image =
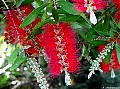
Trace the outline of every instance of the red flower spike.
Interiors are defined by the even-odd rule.
[[[74,2],[74,6],[75,10],[78,10],[80,12],[85,12],[89,13],[88,9],[89,11],[91,7],[92,10],[100,10],[106,8],[108,6],[107,1],[108,0],[91,0],[93,1],[89,0],[71,0]],[[90,6],[90,7],[89,8],[89,6]]]
[[[116,7],[120,10],[120,0],[112,0]]]
[[[107,73],[108,72],[111,70],[112,67],[115,71],[116,70],[120,68],[120,65],[118,61],[116,50],[114,49],[112,52],[112,54],[110,62],[107,64],[106,65],[104,59],[102,59],[101,67],[103,71]],[[105,45],[100,46],[98,47],[98,51],[101,52],[105,47]]]
[[[41,48],[43,47],[43,41],[42,43],[43,38],[43,34],[38,34],[35,38],[35,40],[37,44],[38,47]]]
[[[116,22],[118,23],[120,20],[120,11],[119,11],[117,12],[116,12],[114,17]]]
[[[62,23],[54,24],[55,25],[48,24],[43,27],[44,31],[43,38],[43,46],[45,50],[45,52],[47,55],[49,59],[49,70],[53,77],[57,77],[62,71],[67,71],[73,73],[73,72],[77,72],[78,70],[79,64],[77,52],[76,46],[75,35],[73,30],[69,25],[68,23],[64,23],[60,22]]]
[[[18,16],[18,14],[16,10],[10,10],[6,12],[6,18],[8,23],[7,26],[5,30],[6,30],[6,33],[4,33],[8,35],[5,35],[5,41],[6,39],[9,40],[10,43],[13,44],[16,42],[20,42],[22,44],[24,39],[26,38],[27,34],[27,33],[24,29],[20,28],[19,27],[21,23],[21,19],[20,21],[17,16]]]
[[[9,43],[14,44],[15,42],[19,42],[22,46],[24,40],[26,39],[29,34],[31,34],[31,32],[33,28],[40,20],[39,18],[36,18],[34,22],[29,25],[25,28],[23,29],[24,28],[19,28],[19,27],[23,20],[25,18],[31,13],[34,8],[33,9],[32,5],[29,5],[21,7],[16,10],[10,10],[6,12],[6,18],[8,23],[7,26],[6,30],[6,34],[8,34],[5,38],[5,40],[10,40],[7,42],[11,42]]]
[[[25,51],[28,57],[37,57],[39,56],[39,52],[40,52],[36,47],[36,46],[40,48],[41,47],[40,43],[41,43],[40,39],[41,39],[40,35],[36,36],[35,38],[35,42],[39,42],[38,45],[35,45],[33,41],[31,40],[25,42],[25,39],[31,34],[33,27],[41,20],[38,18],[36,18],[35,21],[34,21],[29,25],[24,28],[21,28],[19,27],[23,20],[31,13],[34,8],[33,9],[32,5],[28,5],[21,7],[17,8],[17,10],[10,10],[6,12],[6,18],[8,23],[7,26],[5,36],[5,40],[10,43],[13,44],[17,42],[18,42],[23,46],[25,47]]]

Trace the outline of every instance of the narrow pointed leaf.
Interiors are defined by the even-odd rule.
[[[53,7],[52,11],[52,15],[55,21],[58,22],[59,18],[57,10],[56,11]]]
[[[117,57],[120,64],[120,47],[117,43],[115,46],[117,54]]]
[[[106,65],[107,64],[108,64],[110,60],[112,53],[112,49],[107,55],[104,60]]]
[[[48,4],[49,3],[45,4],[44,4],[32,11],[25,19],[20,26],[22,28],[28,25],[34,21],[39,14],[41,10],[43,10]]]
[[[26,0],[16,0],[16,6],[19,7],[22,3],[22,2]]]
[[[112,27],[110,30],[110,37],[113,38],[114,38],[114,35]]]
[[[69,15],[65,16],[59,20],[61,20],[61,21],[74,22],[78,20],[79,18],[79,16]]]
[[[17,58],[10,69],[10,70],[14,70],[19,67],[19,65],[25,61],[26,59],[27,58],[22,56],[24,55],[21,55],[17,57]]]
[[[14,51],[13,51],[8,59],[8,63],[10,64],[14,62],[16,59],[19,51],[19,47],[16,47]]]
[[[81,35],[82,38],[86,40],[86,36],[85,33],[78,29],[76,29],[77,33]]]
[[[58,5],[60,5],[63,10],[70,14],[77,15],[79,15],[79,12],[78,11],[74,9],[74,7],[72,3],[65,1],[58,1]]]
[[[97,40],[92,40],[94,41],[90,41],[89,43],[94,46],[98,46],[109,43],[107,41]]]

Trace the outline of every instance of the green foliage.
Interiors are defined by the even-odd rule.
[[[57,21],[58,23],[59,18],[57,10],[56,11],[53,7],[52,11],[52,15],[56,23]]]
[[[56,3],[59,3],[57,4],[61,6],[61,10],[62,9],[68,13],[74,15],[79,15],[80,13],[78,11],[74,10],[74,8],[73,4],[69,3],[71,2],[63,1],[59,1]]]
[[[111,58],[112,53],[112,49],[107,55],[104,60],[106,65],[107,64],[108,64]]]
[[[95,40],[88,42],[92,45],[97,47],[104,44],[107,44],[108,42],[100,40]]]
[[[120,47],[117,42],[115,46],[117,53],[117,55],[119,63],[120,63]]]
[[[20,64],[24,62],[27,58],[28,57],[24,57],[22,53],[21,55],[18,56],[12,65],[13,66],[9,69],[13,71],[14,70],[19,67]]]
[[[28,25],[34,21],[39,14],[39,12],[45,8],[48,4],[49,3],[45,4],[44,4],[32,11],[25,19],[20,26],[22,28]]]
[[[17,0],[16,3],[16,7],[19,7],[22,3],[23,2],[26,0]]]
[[[30,4],[35,0],[16,0],[16,7],[19,7],[21,5],[25,5]]]
[[[16,59],[19,51],[19,47],[16,47],[14,51],[13,51],[8,59],[8,63],[10,64],[14,62]]]

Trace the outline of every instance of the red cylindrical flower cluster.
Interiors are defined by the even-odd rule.
[[[53,24],[55,25],[48,24],[43,27],[44,31],[43,40],[43,45],[45,52],[47,55],[49,59],[49,70],[53,77],[55,77],[59,75],[62,71],[64,71],[73,72],[71,73],[78,71],[79,64],[77,52],[76,45],[75,34],[73,30],[69,25],[70,24],[66,23],[60,22],[62,23]]]
[[[120,10],[120,0],[112,0],[116,7]]]
[[[36,45],[30,40],[25,42],[24,42],[23,46],[25,47],[25,53],[26,53],[28,57],[38,57],[39,55],[39,49],[37,49]]]
[[[116,50],[115,48],[112,52],[111,58],[108,64],[105,63],[104,59],[102,59],[101,67],[104,72],[108,72],[112,69],[117,70],[119,67],[120,69],[120,64],[119,64],[117,56]],[[105,47],[105,45],[100,46],[98,47],[98,51],[101,52]]]
[[[118,11],[116,12],[114,17],[116,22],[118,23],[120,20],[120,11]]]
[[[89,12],[87,11],[91,8],[90,7],[94,10],[100,10],[106,8],[108,6],[107,1],[108,0],[71,0],[75,3],[74,4],[75,9],[79,11],[80,12]]]
[[[19,27],[22,21],[20,19],[19,20],[17,16],[19,15],[16,10],[10,10],[6,12],[7,26],[8,27],[4,30],[6,30],[5,35],[5,40],[11,43],[12,44],[14,44],[16,42],[20,42],[22,44],[24,39],[26,38],[27,34],[27,33],[24,29],[20,28]]]
[[[34,21],[29,25],[24,28],[20,28],[20,25],[25,18],[31,13],[34,8],[33,9],[32,5],[26,5],[28,6],[23,6],[16,9],[18,10],[10,10],[6,12],[7,26],[5,30],[6,30],[5,35],[5,40],[10,43],[13,44],[17,42],[21,44],[22,46],[26,46],[27,48],[25,49],[26,53],[30,58],[31,55],[35,55],[34,54],[38,56],[39,52],[39,50],[35,47],[36,45],[39,47],[41,46],[39,45],[40,43],[38,45],[36,44],[33,43],[36,42],[37,44],[36,40],[34,42],[31,40],[30,40],[26,42],[25,43],[25,39],[31,34],[33,27],[41,20],[38,18],[36,18],[35,21]],[[38,40],[39,42],[40,40],[37,39],[40,39],[41,38],[40,35],[39,35],[34,38]]]

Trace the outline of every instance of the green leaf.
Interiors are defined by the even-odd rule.
[[[114,35],[112,27],[110,30],[110,37],[113,38],[114,38]]]
[[[47,11],[44,11],[42,16],[41,21],[45,21],[47,17]]]
[[[99,46],[105,44],[109,43],[108,42],[100,40],[92,40],[94,41],[90,41],[89,43],[94,46]]]
[[[57,10],[56,11],[53,7],[52,11],[52,15],[56,23],[57,21],[58,23],[59,18]]]
[[[10,64],[14,62],[16,59],[19,51],[19,47],[16,47],[14,51],[13,51],[8,59],[8,63]]]
[[[105,31],[109,28],[109,24],[110,20],[109,21],[109,16],[106,16],[104,20],[103,27],[102,25],[103,31]]]
[[[35,29],[34,32],[30,33],[32,34],[28,36],[26,40],[32,39],[33,38],[39,34],[43,32],[42,31],[41,29]]]
[[[74,29],[76,30],[78,34],[80,34],[83,39],[86,40],[86,36],[85,33],[78,29]]]
[[[70,23],[74,30],[75,29],[81,29],[82,27],[78,24],[80,23],[74,22],[70,22]]]
[[[30,4],[35,1],[33,0],[23,0],[25,1],[21,4],[24,5],[22,6]]]
[[[16,7],[19,7],[22,3],[22,2],[26,0],[16,0]]]
[[[26,57],[22,57],[24,56],[22,55],[18,56],[17,58],[11,67],[10,70],[16,70],[14,69],[18,68],[19,65],[24,62],[27,58]]]
[[[112,49],[107,55],[104,60],[106,65],[107,64],[108,64],[110,60],[112,53]]]
[[[37,3],[40,7],[43,3],[44,2],[40,0],[36,0]]]
[[[119,63],[120,63],[120,45],[119,47],[118,42],[115,46],[117,53],[117,55]]]
[[[60,5],[63,10],[70,14],[77,15],[79,15],[79,13],[76,9],[75,11],[73,4],[69,2],[65,1],[59,1],[57,2],[59,6]]]
[[[117,57],[120,64],[120,52],[117,51]]]
[[[88,23],[88,20],[85,14],[84,13],[80,13],[81,18],[82,16]]]
[[[110,36],[108,32],[104,31],[103,33],[103,31],[99,31],[95,30],[100,36]]]
[[[44,20],[35,25],[36,26],[32,29],[39,29],[40,28],[47,23],[51,21],[50,19],[45,19],[47,20]]]
[[[86,49],[85,45],[83,45],[83,55],[85,56],[89,56],[89,52],[87,48]]]
[[[117,42],[115,45],[116,50],[120,53],[120,47]]]
[[[45,4],[44,4],[32,11],[25,19],[20,26],[22,28],[28,25],[34,21],[39,14],[41,10],[42,10],[49,4],[47,3]]]
[[[85,26],[87,28],[91,28],[91,24],[86,21],[81,15],[77,21],[81,26]]]
[[[63,21],[72,22],[76,22],[79,18],[79,16],[69,15],[67,15],[65,16],[59,20]]]
[[[110,10],[115,6],[113,5],[110,6],[106,9],[104,10],[101,16],[102,16],[108,12],[108,11],[112,11]]]

